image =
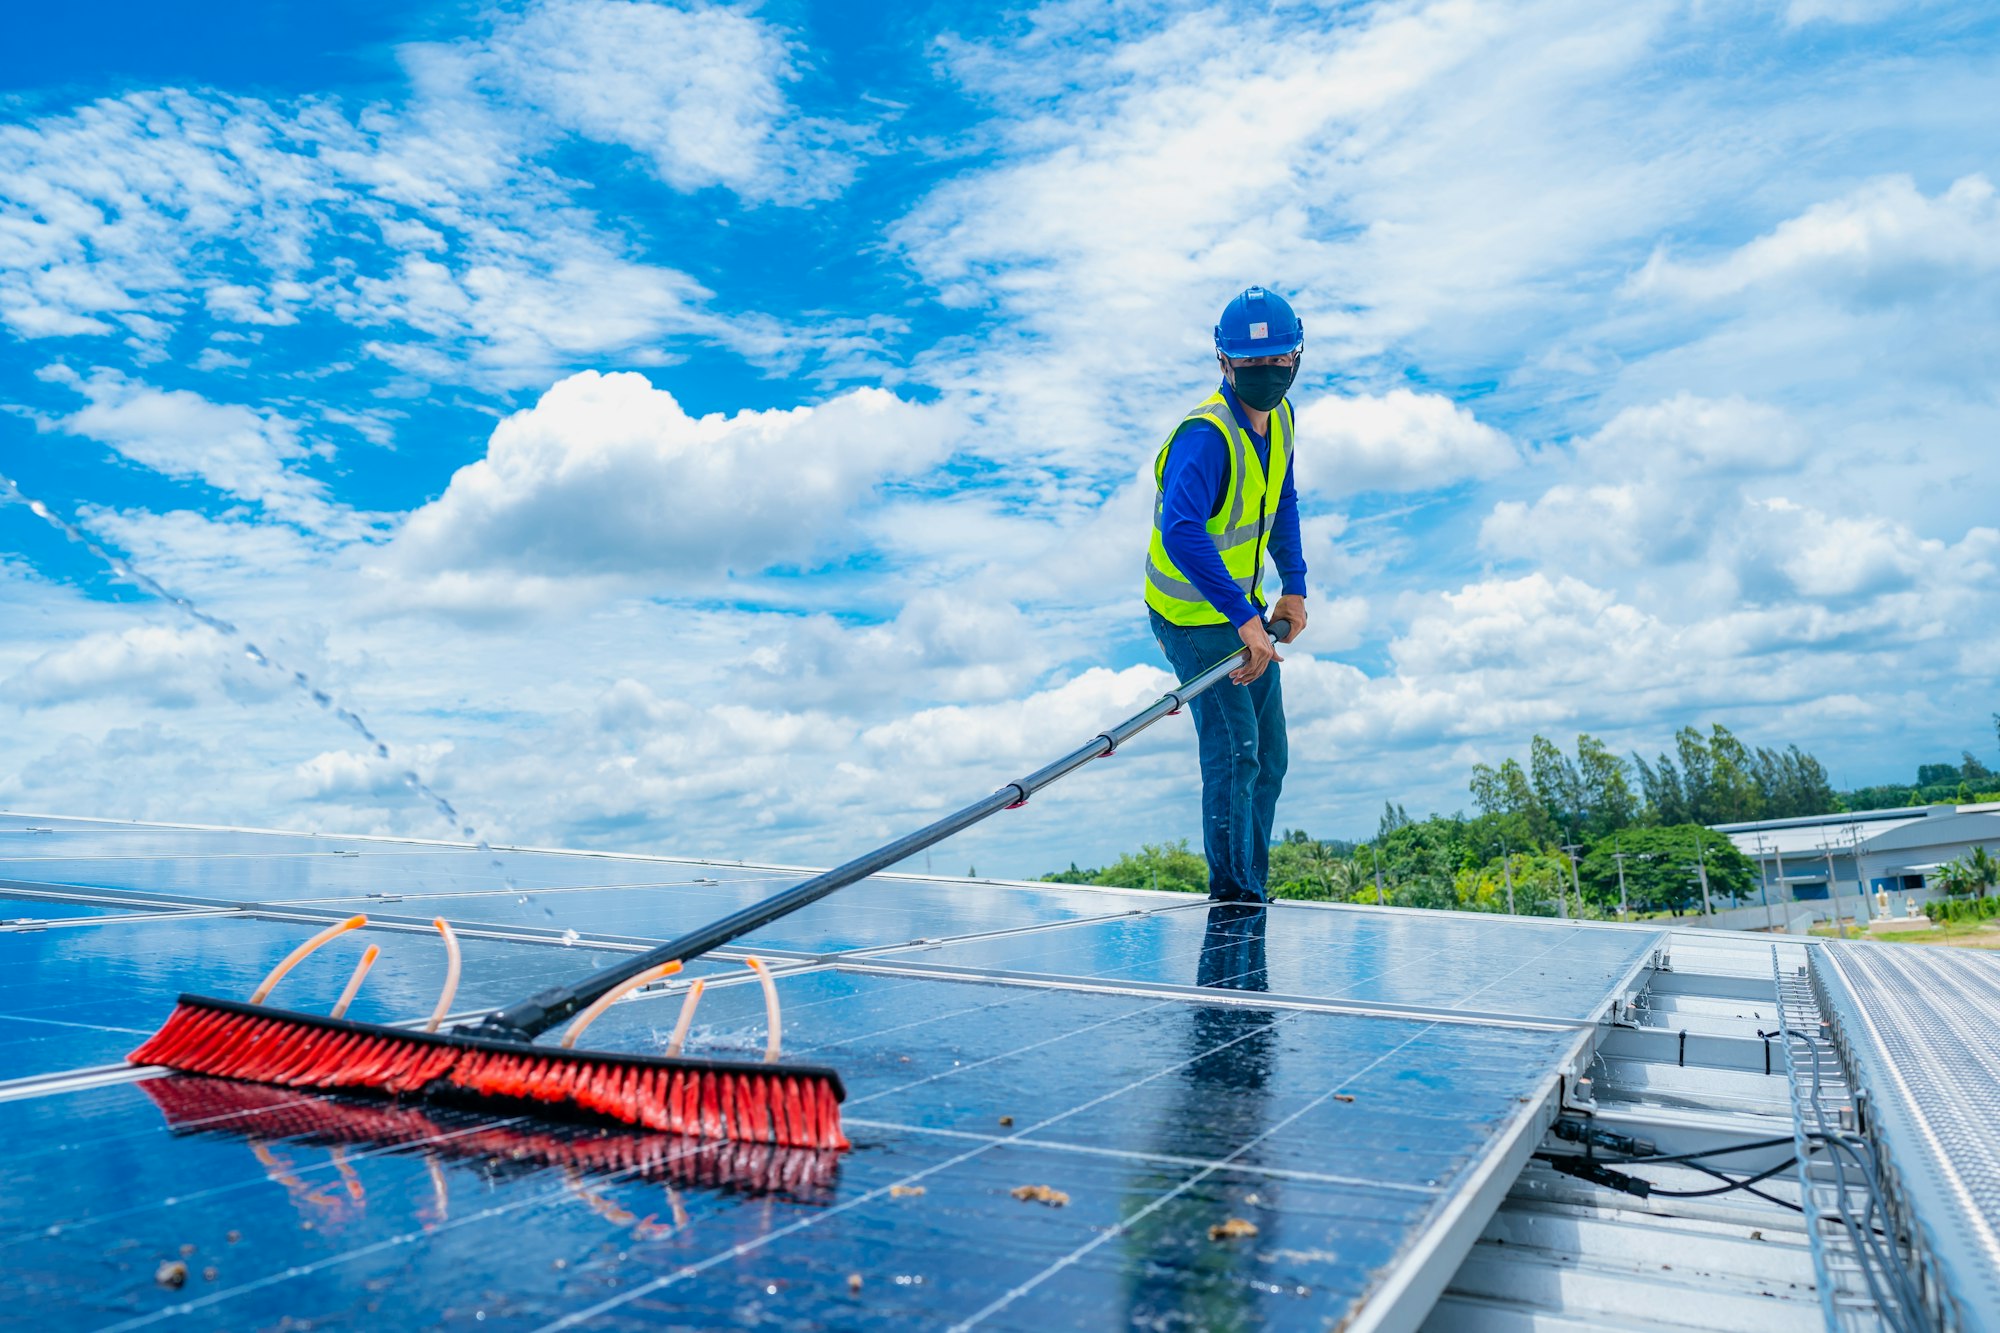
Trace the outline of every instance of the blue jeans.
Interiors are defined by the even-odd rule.
[[[1265,901],[1269,846],[1275,808],[1287,768],[1288,754],[1279,665],[1273,662],[1257,680],[1245,687],[1226,680],[1193,699],[1190,707],[1197,736],[1201,771],[1204,848],[1210,872],[1210,897],[1222,901]],[[1234,628],[1228,625],[1178,627],[1149,609],[1153,631],[1178,679],[1185,680],[1243,646]]]

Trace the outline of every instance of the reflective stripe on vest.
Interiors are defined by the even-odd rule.
[[[1260,462],[1249,432],[1240,426],[1219,389],[1186,415],[1161,446],[1155,461],[1156,496],[1154,520],[1145,567],[1146,604],[1171,623],[1183,625],[1226,624],[1229,620],[1175,567],[1165,548],[1163,478],[1169,453],[1182,428],[1198,422],[1216,427],[1225,442],[1229,463],[1224,499],[1205,526],[1226,569],[1245,596],[1260,606],[1263,554],[1288,467],[1293,424],[1291,403],[1283,401],[1270,417],[1269,465]]]

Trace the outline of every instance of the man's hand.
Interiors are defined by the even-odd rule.
[[[1250,653],[1247,662],[1230,673],[1230,679],[1240,685],[1246,685],[1258,679],[1273,661],[1282,661],[1261,619],[1253,616],[1238,627],[1237,632]]]
[[[1288,644],[1295,641],[1299,634],[1305,629],[1307,622],[1305,599],[1302,595],[1291,594],[1278,597],[1273,609],[1271,619],[1288,621],[1291,630],[1281,642]]]

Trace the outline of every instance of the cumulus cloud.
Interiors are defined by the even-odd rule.
[[[453,751],[449,742],[417,746],[386,759],[376,753],[347,750],[325,751],[295,766],[284,785],[285,795],[305,802],[384,803],[399,806],[411,801],[409,773],[434,774],[440,761]]]
[[[861,740],[887,763],[909,756],[922,754],[925,763],[1003,764],[1040,757],[1049,758],[1157,698],[1174,684],[1172,675],[1159,667],[1143,666],[1117,670],[1090,668],[1051,689],[1020,699],[970,707],[953,705],[922,710],[900,719],[868,729]]]
[[[45,652],[0,682],[0,697],[27,708],[46,708],[101,699],[121,699],[162,708],[184,709],[226,698],[235,702],[266,701],[283,693],[287,686],[269,672],[247,670],[241,652],[211,629],[145,625],[122,630],[93,632],[75,643]]]
[[[1480,527],[1480,545],[1496,555],[1545,561],[1557,567],[1579,560],[1625,568],[1652,567],[1702,556],[1741,519],[1743,478],[1791,469],[1807,452],[1806,434],[1797,423],[1777,408],[1737,398],[1711,400],[1684,393],[1662,402],[1624,409],[1597,431],[1577,442],[1572,453],[1554,453],[1545,465],[1576,478],[1552,484],[1534,501],[1504,500],[1496,503]]]
[[[1875,303],[1906,300],[1975,274],[2000,271],[2000,198],[1985,175],[1964,175],[1934,197],[1924,195],[1909,176],[1897,175],[1870,181],[1841,197],[1817,204],[1719,259],[1706,263],[1677,261],[1658,250],[1629,284],[1633,292],[1705,300],[1738,295],[1752,288],[1784,285]]]
[[[494,431],[485,458],[457,472],[443,495],[413,513],[394,545],[404,567],[422,571],[500,567],[554,574],[645,573],[709,578],[730,570],[755,572],[843,544],[850,510],[891,479],[917,471],[947,454],[954,426],[951,408],[911,404],[881,389],[857,389],[813,407],[689,417],[674,397],[633,372],[606,375],[585,371],[556,384],[533,408],[512,416]]]
[[[1324,396],[1311,401],[1299,415],[1301,451],[1313,460],[1307,480],[1316,493],[1335,496],[1375,491],[1400,492],[1432,490],[1493,475],[1514,465],[1519,457],[1506,435],[1478,421],[1472,412],[1443,396],[1396,389],[1380,396]]]

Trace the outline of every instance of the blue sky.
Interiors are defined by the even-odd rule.
[[[2000,24],[1983,6],[1806,0],[1765,4],[1049,5],[997,14],[978,7],[708,6],[554,0],[510,7],[331,4],[278,23],[268,5],[37,13],[0,60],[0,472],[365,715],[394,751],[385,762],[290,685],[11,504],[0,511],[0,805],[57,812],[443,834],[397,776],[412,765],[494,837],[758,858],[833,858],[1013,776],[1153,696],[1164,682],[1135,588],[1156,441],[1211,380],[1207,329],[1231,292],[1260,281],[1293,294],[1310,336],[1297,402],[1314,624],[1287,667],[1295,768],[1280,821],[1325,834],[1366,832],[1383,800],[1456,809],[1468,767],[1584,730],[1650,755],[1688,721],[1816,750],[1843,783],[1879,781],[1990,740],[1999,536],[1991,510],[2000,302]],[[1021,875],[1197,828],[1189,737],[1174,731],[939,856]]]

